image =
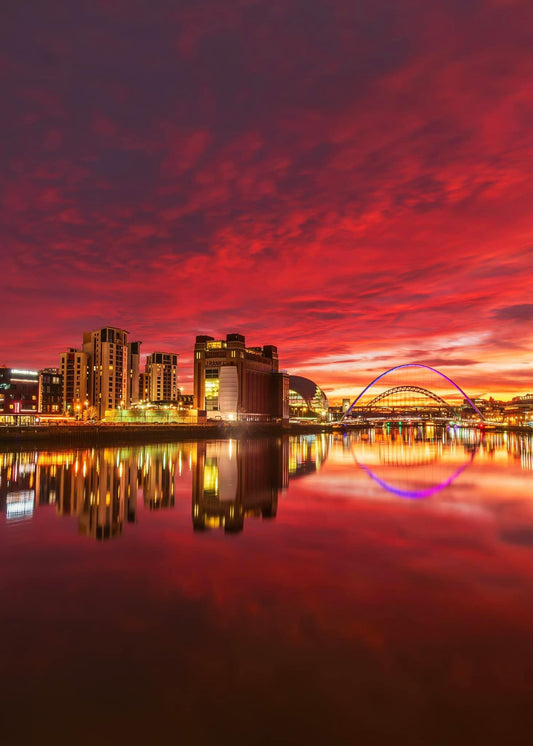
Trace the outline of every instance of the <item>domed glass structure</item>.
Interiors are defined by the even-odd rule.
[[[294,419],[303,419],[313,421],[323,421],[327,419],[328,407],[328,400],[325,394],[322,390],[316,383],[305,377],[289,375],[289,409],[290,417]]]

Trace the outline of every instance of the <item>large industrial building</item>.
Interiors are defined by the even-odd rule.
[[[224,340],[217,340],[209,336],[197,336],[194,353],[194,406],[200,411],[205,410],[207,418],[238,421],[277,421],[287,420],[289,415],[288,402],[289,378],[288,373],[280,372],[277,348],[271,344],[260,347],[247,347],[244,336],[234,333],[229,333]]]

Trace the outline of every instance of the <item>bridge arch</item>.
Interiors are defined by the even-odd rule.
[[[420,368],[428,370],[435,373],[452,385],[469,403],[483,421],[484,417],[476,405],[460,387],[450,378],[443,373],[432,367],[421,363],[408,363],[395,366],[385,371],[374,379],[363,389],[343,415],[340,422],[342,422],[348,417],[353,408],[365,393],[375,384],[380,380],[394,371],[406,368]]]
[[[378,403],[398,393],[409,392],[416,393],[422,395],[443,407],[447,408],[449,410],[453,409],[450,404],[441,397],[429,390],[418,386],[408,385],[404,385],[391,388],[379,394],[366,404],[364,408],[367,412],[369,410]]]

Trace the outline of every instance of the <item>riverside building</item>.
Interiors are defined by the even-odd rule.
[[[89,405],[88,393],[89,395],[90,357],[86,352],[71,347],[70,349],[60,355],[60,367],[59,371],[62,379],[62,406],[64,414],[73,415],[79,417],[86,411]]]
[[[47,414],[61,414],[63,406],[63,391],[62,378],[58,368],[46,368],[39,371],[38,408],[40,413]]]
[[[85,332],[83,336],[83,351],[90,357],[89,396],[90,405],[96,408],[97,417],[102,418],[107,410],[111,410],[129,407],[130,403],[136,403],[139,398],[139,386],[140,342],[128,342],[128,332],[122,329],[111,327],[107,327],[91,332]]]
[[[38,381],[39,377],[38,371],[22,369],[16,369],[4,367],[0,367],[0,411],[8,415],[12,415],[35,414],[38,410],[38,395],[39,385]]]
[[[279,371],[278,348],[270,344],[260,347],[247,347],[244,336],[234,333],[229,333],[224,340],[217,340],[209,336],[197,336],[194,352],[194,405],[200,411],[205,410],[207,419],[216,419],[240,421],[275,421],[288,420],[289,412],[288,403],[289,377],[287,373]]]
[[[305,377],[290,375],[289,380],[289,407],[290,417],[300,420],[311,421],[326,421],[328,414],[328,401],[324,392],[316,383]]]
[[[153,402],[177,402],[179,394],[178,387],[178,355],[174,353],[164,352],[155,352],[147,357],[145,369],[145,374],[141,376],[142,387],[141,392],[141,399]]]

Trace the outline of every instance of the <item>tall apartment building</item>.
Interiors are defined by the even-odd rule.
[[[52,414],[61,414],[63,410],[63,389],[62,378],[58,368],[46,368],[39,371],[38,406],[39,413]]]
[[[145,372],[139,374],[139,401],[146,402],[150,401],[150,376]]]
[[[197,336],[194,354],[194,401],[197,409],[206,411],[208,419],[264,421],[287,420],[289,415],[288,402],[289,381],[287,372],[279,372],[279,363],[277,349],[274,345],[266,345],[262,347],[247,347],[244,336],[235,333],[226,335],[226,340],[216,340],[209,336]]]
[[[143,397],[152,402],[177,402],[179,393],[177,384],[178,376],[178,358],[177,354],[165,352],[156,352],[148,356],[146,362],[145,373],[146,379],[142,380],[147,389],[148,396]]]
[[[64,413],[74,415],[80,416],[89,405],[89,392],[90,358],[86,352],[71,348],[65,352],[60,354],[60,366],[59,371],[62,378],[62,409]]]
[[[138,402],[139,395],[139,384],[140,342],[128,342],[128,331],[112,327],[106,327],[95,331],[83,333],[83,351],[90,357],[89,394],[90,404],[96,408],[98,418],[102,418],[107,410],[129,407],[130,403]]]

